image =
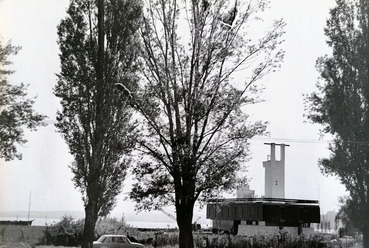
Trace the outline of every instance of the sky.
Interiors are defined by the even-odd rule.
[[[290,145],[286,150],[286,197],[291,198],[319,200],[322,213],[339,209],[338,197],[348,194],[336,177],[323,175],[318,166],[318,160],[329,156],[328,146],[329,136],[319,137],[319,126],[306,122],[303,99],[303,95],[313,92],[319,76],[315,68],[315,62],[318,57],[330,53],[323,30],[331,8],[336,4],[333,0],[272,0],[270,7],[262,16],[266,19],[276,19],[283,18],[287,24],[284,37],[285,41],[282,46],[286,53],[284,62],[280,70],[264,78],[262,82],[265,88],[260,97],[265,100],[246,109],[251,119],[268,121],[269,137],[256,137],[250,141],[250,150],[252,157],[245,166],[247,167],[250,187],[261,197],[264,193],[264,169],[262,164],[270,153],[270,147],[264,143],[276,142]],[[59,108],[58,100],[51,92],[57,81],[55,74],[59,72],[59,64],[56,27],[64,16],[68,4],[68,0],[0,0],[0,34],[3,42],[11,40],[12,44],[23,47],[17,55],[10,58],[13,62],[12,69],[16,71],[9,79],[14,84],[23,82],[29,85],[29,96],[37,96],[35,107],[36,111],[48,116],[48,126],[39,128],[37,132],[26,132],[27,143],[18,149],[23,153],[23,159],[9,162],[0,161],[0,211],[18,211],[27,210],[31,205],[31,211],[84,211],[80,193],[74,186],[71,180],[73,175],[68,167],[72,158],[64,141],[53,125],[56,113]],[[118,196],[117,206],[111,215],[120,216],[125,213],[134,211],[134,204],[126,199],[131,181],[127,180],[122,194]],[[202,221],[206,219],[204,210],[195,212],[195,216],[202,216]]]

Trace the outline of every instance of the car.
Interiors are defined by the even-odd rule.
[[[343,236],[343,237],[339,239],[339,240],[343,246],[344,247],[354,247],[355,243],[355,239],[351,236]]]
[[[329,244],[328,246],[327,244],[327,247],[338,248],[342,248],[342,246],[340,242],[341,241],[336,240],[338,239],[334,239],[330,241]]]
[[[93,242],[93,247],[96,248],[142,248],[145,246],[144,245],[139,243],[133,242],[131,242],[127,236],[123,235],[102,235],[98,240]]]

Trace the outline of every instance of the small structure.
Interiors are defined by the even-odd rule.
[[[298,235],[302,233],[309,235],[314,231],[310,224],[320,222],[320,213],[319,202],[315,200],[293,199],[285,199],[285,147],[289,145],[282,144],[268,143],[271,147],[271,153],[269,159],[263,162],[265,170],[265,196],[261,197],[254,197],[254,190],[250,190],[248,184],[237,189],[237,198],[227,199],[211,199],[207,205],[207,218],[212,220],[214,228],[222,230],[230,230],[233,234],[246,235],[253,235],[261,233],[277,233],[281,231],[285,231],[293,235]],[[280,146],[280,160],[276,160],[275,152],[276,146]]]
[[[0,220],[0,225],[4,225],[5,226],[9,225],[18,226],[31,226],[33,221],[35,220],[21,221],[23,220]]]

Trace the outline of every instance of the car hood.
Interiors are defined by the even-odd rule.
[[[134,242],[131,242],[132,245],[142,246],[143,248],[143,244]]]

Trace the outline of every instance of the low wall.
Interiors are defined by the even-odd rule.
[[[0,225],[0,244],[3,243],[25,242],[29,243],[34,244],[40,243],[40,241],[43,237],[44,235],[44,231],[45,231],[47,227],[45,226],[27,226],[5,225]]]

